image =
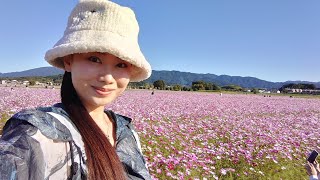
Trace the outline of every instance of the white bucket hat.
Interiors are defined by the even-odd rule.
[[[150,77],[152,71],[150,65],[146,60],[140,49],[138,42],[139,26],[134,13],[131,9],[106,0],[80,0],[69,16],[68,23],[64,35],[54,46],[54,47],[46,52],[45,58],[48,63],[56,67],[64,69],[64,66],[62,58],[70,54],[94,52],[109,53],[120,58],[121,59],[130,63],[135,67],[132,75],[130,81],[135,82],[144,80]]]

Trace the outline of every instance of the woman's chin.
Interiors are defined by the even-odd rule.
[[[91,103],[99,107],[100,106],[105,106],[111,103],[112,103],[115,98],[110,98],[112,97],[108,98],[95,98],[93,99],[93,103]]]

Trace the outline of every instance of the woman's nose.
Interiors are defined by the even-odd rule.
[[[104,72],[100,73],[99,77],[99,81],[102,81],[106,83],[107,84],[112,84],[115,80],[113,76],[113,75],[112,71],[102,71]]]

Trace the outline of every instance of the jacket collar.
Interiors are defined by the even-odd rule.
[[[23,110],[15,114],[11,119],[16,122],[17,120],[21,122],[27,122],[31,124],[41,131],[42,134],[51,139],[56,140],[64,141],[68,141],[72,140],[72,136],[68,128],[61,123],[58,119],[47,113],[48,112],[52,112],[57,113],[65,117],[74,127],[77,130],[76,126],[75,126],[67,113],[64,109],[63,103],[59,103],[49,107],[40,107],[35,109],[31,109]],[[121,132],[125,126],[130,126],[132,119],[121,115],[117,114],[110,110],[106,110],[105,113],[109,116],[113,118],[111,118],[116,124],[116,128],[117,140],[121,134]],[[7,127],[3,128],[6,129]]]

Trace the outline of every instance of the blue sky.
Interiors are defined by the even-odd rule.
[[[131,7],[136,13],[140,26],[140,34],[139,39],[141,48],[154,70],[174,70],[198,73],[210,73],[219,75],[250,76],[265,80],[274,82],[292,80],[320,81],[320,0],[203,0],[199,1],[191,0],[163,0],[159,1],[141,0],[115,0],[114,2]],[[0,21],[1,25],[0,32],[0,73],[19,71],[40,67],[49,66],[43,58],[46,51],[51,48],[62,35],[70,12],[78,0],[11,0],[1,2],[0,11]]]

